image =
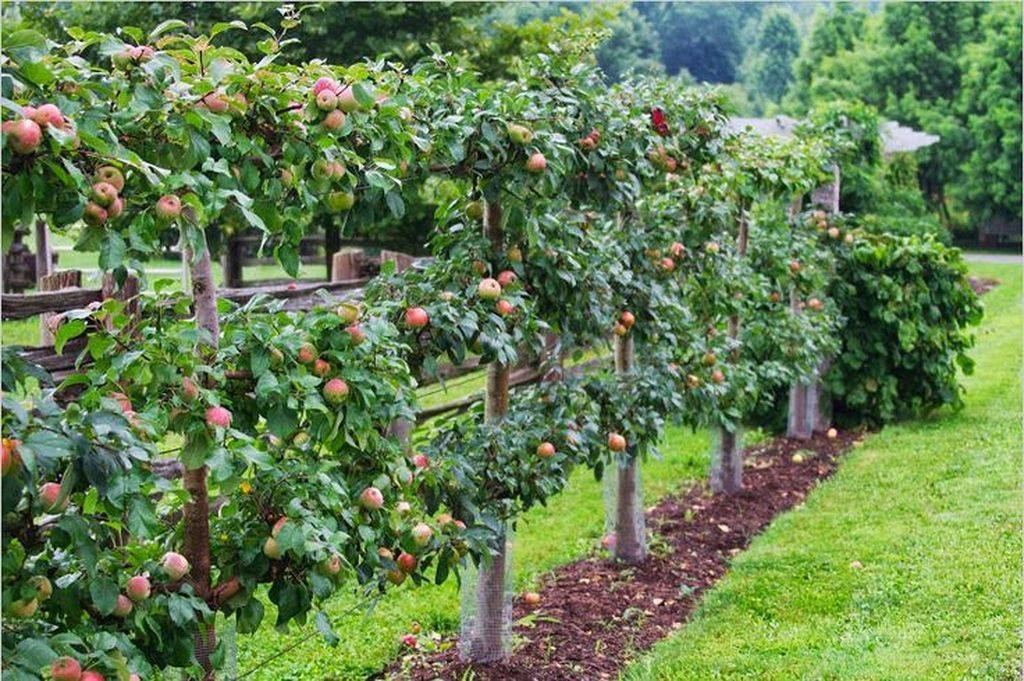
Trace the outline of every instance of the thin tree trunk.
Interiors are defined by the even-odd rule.
[[[808,416],[808,391],[814,389],[806,380],[796,380],[791,385],[789,396],[787,432],[788,437],[804,440],[809,439],[813,433],[812,424]],[[797,293],[793,289],[790,293],[790,307],[792,315],[801,314]]]
[[[183,479],[184,488],[189,493],[190,501],[184,505],[184,529],[183,546],[185,555],[191,566],[190,576],[197,595],[205,600],[211,596],[211,564],[209,519],[210,509],[207,484],[207,466],[193,469],[186,468]],[[189,248],[183,252],[190,267],[195,314],[197,325],[209,333],[209,338],[196,349],[201,356],[216,350],[219,333],[216,292],[209,250],[205,246],[203,252],[196,258]],[[204,679],[214,679],[214,674],[210,657],[216,645],[216,634],[213,621],[206,623],[199,622],[195,637],[196,657],[206,672]]]
[[[713,461],[710,485],[713,493],[734,494],[742,488],[742,452],[737,445],[736,432],[722,428],[718,450]],[[749,233],[747,210],[745,206],[741,206],[737,238],[737,257],[741,260],[746,257]],[[728,324],[728,337],[734,341],[739,339],[741,331],[741,319],[737,313],[730,317]],[[731,360],[735,362],[739,360],[740,349],[737,347],[732,354]]]
[[[500,539],[498,551],[489,565],[481,565],[477,584],[476,607],[471,643],[468,650],[469,660],[476,662],[488,662],[502,659],[507,655],[505,629],[507,538],[504,533]],[[509,405],[509,367],[496,362],[487,365],[486,380],[485,418],[490,423],[501,421],[506,415]],[[494,252],[499,251],[503,245],[500,204],[488,201],[485,205],[484,234],[490,239]]]
[[[638,458],[634,458],[625,464],[616,463],[614,526],[615,541],[613,545],[613,557],[617,560],[629,563],[641,562],[646,555],[645,536],[645,527],[640,487],[640,462]],[[614,357],[616,372],[621,375],[631,373],[633,369],[635,358],[634,344],[631,335],[614,337]]]

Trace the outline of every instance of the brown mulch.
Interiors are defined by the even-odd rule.
[[[983,295],[990,291],[1001,283],[999,280],[985,277],[974,277],[972,276],[968,278],[971,288],[979,295]]]
[[[743,491],[733,496],[712,497],[703,484],[666,498],[648,511],[647,522],[655,537],[651,555],[637,566],[616,565],[604,557],[590,557],[557,569],[543,580],[540,606],[529,607],[518,597],[514,604],[514,653],[506,662],[473,666],[461,661],[453,644],[438,652],[410,653],[387,670],[392,678],[425,680],[470,678],[490,681],[590,679],[613,679],[630,659],[683,625],[697,605],[704,591],[715,584],[727,570],[731,559],[779,514],[801,503],[816,484],[836,470],[838,456],[859,439],[860,433],[842,433],[834,440],[819,434],[807,442],[780,438],[746,451]],[[803,462],[793,462],[793,455],[802,449]]]

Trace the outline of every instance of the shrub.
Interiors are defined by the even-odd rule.
[[[963,390],[958,381],[958,368],[970,374],[974,363],[965,353],[974,343],[968,327],[979,323],[983,309],[967,281],[966,270],[958,249],[946,247],[931,237],[905,237],[888,234],[859,234],[852,244],[836,244],[836,275],[829,292],[847,323],[841,333],[841,348],[826,379],[833,395],[836,419],[842,422],[863,422],[876,425],[898,418],[921,414],[945,405],[961,407]]]

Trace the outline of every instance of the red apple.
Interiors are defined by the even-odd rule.
[[[621,452],[625,450],[627,446],[626,440],[622,435],[613,432],[608,435],[608,446],[612,451]]]
[[[628,333],[629,329],[624,325],[618,322],[613,328],[613,333],[618,336],[624,336]]]
[[[98,182],[110,184],[119,193],[123,190],[125,181],[122,172],[117,168],[109,165],[98,168],[94,174],[94,179]]]
[[[79,681],[81,677],[82,673],[81,665],[76,659],[66,656],[58,658],[52,662],[50,672],[52,681]]]
[[[501,287],[506,288],[517,282],[517,276],[515,272],[510,270],[504,270],[498,274],[497,280]]]
[[[18,450],[21,441],[16,439],[3,438],[0,450],[0,472],[4,478],[9,475],[16,474],[21,470],[22,462],[21,456]]]
[[[10,603],[8,611],[12,617],[19,618],[27,618],[34,615],[38,608],[38,600],[35,598],[29,598],[14,601]]]
[[[635,321],[635,317],[630,311],[625,311],[620,314],[619,323],[628,329],[634,325]]]
[[[318,95],[323,91],[328,90],[336,94],[340,89],[340,85],[335,79],[327,77],[321,77],[314,83],[312,91],[314,96]]]
[[[156,202],[155,213],[159,221],[164,222],[170,222],[176,219],[180,216],[182,206],[180,198],[175,195],[168,194],[163,196]]]
[[[328,89],[324,89],[316,95],[316,105],[320,110],[329,112],[337,109],[338,103],[337,95],[332,91]]]
[[[346,113],[350,113],[359,109],[360,105],[355,96],[352,85],[344,87],[338,94],[337,103],[338,101],[338,107]]]
[[[418,453],[412,457],[413,464],[418,468],[423,469],[429,467],[429,458],[425,455],[421,453]]]
[[[61,485],[56,482],[46,482],[39,488],[39,494],[43,510],[48,513],[58,513],[64,511],[68,506],[70,498],[66,497],[58,504],[58,500],[60,495]]]
[[[427,545],[433,536],[433,531],[429,526],[424,523],[419,523],[413,527],[411,534],[416,545],[422,547]]]
[[[545,156],[538,152],[531,154],[526,163],[526,169],[530,172],[536,174],[543,173],[547,168],[547,162]]]
[[[51,582],[46,576],[40,575],[35,575],[29,579],[29,585],[36,589],[36,597],[39,602],[47,601],[53,594],[53,587]]]
[[[414,556],[403,551],[397,558],[396,563],[401,570],[406,573],[411,573],[416,569],[418,562],[417,558]]]
[[[363,490],[359,497],[360,503],[366,510],[378,510],[382,508],[384,503],[383,495],[379,489],[371,486]]]
[[[496,300],[501,294],[501,285],[497,280],[490,278],[485,278],[478,283],[478,294],[481,299],[488,300]]]
[[[408,647],[412,648],[416,648],[418,644],[417,638],[414,634],[410,634],[403,635],[401,639],[402,644]]]
[[[92,185],[91,192],[92,200],[97,204],[105,208],[109,207],[118,197],[118,192],[114,186],[105,182],[98,182]]]
[[[105,677],[99,672],[94,670],[88,670],[83,672],[81,676],[79,681],[105,681]]]
[[[349,335],[351,340],[354,345],[359,345],[365,341],[366,337],[365,333],[360,326],[358,324],[346,327],[346,331]]]
[[[112,614],[115,616],[123,618],[128,616],[133,611],[133,603],[127,596],[120,594],[117,598],[114,610]]]
[[[326,115],[323,121],[323,125],[327,130],[336,131],[343,127],[345,120],[345,114],[339,109],[334,109]]]
[[[554,445],[550,442],[543,442],[537,447],[536,451],[537,455],[542,458],[548,458],[553,457],[556,451]]]
[[[401,570],[388,570],[385,574],[387,580],[393,584],[400,585],[407,579],[407,573]]]
[[[317,358],[317,350],[313,345],[306,343],[301,346],[297,354],[298,361],[303,364],[309,364],[314,363]]]
[[[511,314],[515,311],[515,307],[509,301],[505,299],[500,299],[496,304],[496,311],[502,316],[507,316]]]
[[[35,151],[42,141],[42,132],[40,126],[34,121],[26,118],[18,120],[11,125],[7,131],[8,141],[13,151],[19,154],[29,154]]]
[[[330,373],[332,368],[330,363],[322,359],[319,358],[314,361],[313,372],[316,375],[322,378],[326,377]]]
[[[327,382],[323,389],[323,395],[327,402],[333,405],[341,404],[349,394],[349,388],[346,382],[339,378],[334,378]]]
[[[186,558],[180,554],[175,552],[166,552],[162,558],[161,562],[162,570],[169,580],[173,582],[180,580],[190,571],[190,565]]]
[[[127,595],[132,601],[139,602],[148,599],[151,593],[151,585],[147,575],[137,575],[132,577],[127,581],[125,591]]]
[[[724,373],[721,370],[717,369],[712,372],[711,377],[712,382],[716,384],[720,384],[724,383],[725,379]]]
[[[799,272],[801,268],[801,264],[797,260],[792,260],[789,264],[790,271],[795,274]]]
[[[415,329],[420,329],[426,326],[429,322],[429,318],[427,313],[422,307],[413,307],[407,309],[405,313],[405,322],[406,326]]]
[[[86,204],[83,213],[83,221],[88,225],[96,227],[104,225],[109,216],[108,211],[97,204],[91,201]]]
[[[124,201],[121,197],[117,197],[107,209],[107,215],[108,219],[113,219],[119,217],[124,212]]]
[[[218,406],[211,406],[206,410],[205,415],[206,424],[212,428],[230,428],[232,420],[232,414],[228,409]]]
[[[523,595],[523,602],[531,607],[539,605],[541,601],[541,597],[539,593],[535,592],[528,592]]]
[[[199,386],[189,377],[184,377],[182,380],[182,397],[187,402],[191,402],[198,398],[200,394]]]

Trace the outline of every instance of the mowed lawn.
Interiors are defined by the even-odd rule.
[[[978,333],[976,374],[965,379],[967,408],[956,414],[944,411],[931,418],[889,427],[868,439],[845,459],[835,477],[816,490],[802,507],[781,517],[736,559],[728,575],[705,598],[693,621],[627,670],[625,679],[902,679],[1019,678],[1021,603],[1021,267],[1012,265],[974,265],[973,273],[1000,279],[1003,284],[985,296],[986,318]]]

